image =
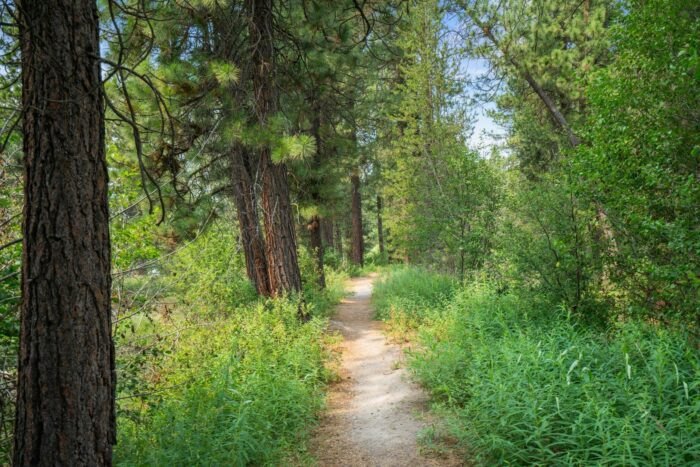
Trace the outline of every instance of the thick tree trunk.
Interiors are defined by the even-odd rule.
[[[352,200],[351,213],[352,220],[351,239],[351,261],[355,264],[363,266],[364,254],[364,248],[362,222],[361,198],[360,187],[360,180],[359,173],[356,171],[351,177],[351,196]]]
[[[241,238],[246,264],[247,276],[261,296],[271,296],[267,261],[265,254],[265,245],[259,221],[253,173],[251,169],[254,165],[245,149],[237,146],[232,152],[232,174],[234,198],[236,206]]]
[[[22,0],[18,5],[22,59],[22,97],[25,164],[24,249],[23,253],[21,326],[15,436],[13,465],[103,466],[112,464],[112,445],[115,441],[115,387],[114,350],[111,335],[111,288],[109,222],[107,195],[108,181],[104,144],[104,111],[99,57],[98,14],[95,0]]]
[[[317,272],[318,284],[321,288],[325,288],[326,285],[324,269],[324,249],[322,240],[321,225],[321,219],[317,216],[313,216],[307,224],[307,229],[310,235],[310,244],[315,261],[316,271]]]
[[[384,241],[383,223],[382,214],[382,199],[380,195],[377,195],[376,201],[377,209],[377,220],[378,242],[380,255],[384,256],[383,255],[385,250]]]
[[[295,233],[287,176],[287,167],[283,164],[276,164],[272,162],[270,146],[266,146],[260,150],[260,161],[262,172],[262,204],[266,246],[266,253],[270,287],[273,296],[301,290],[301,278],[298,262]],[[259,123],[264,126],[277,109],[274,75],[273,18],[273,0],[246,0],[246,7],[250,18],[249,33],[252,51],[254,103]]]

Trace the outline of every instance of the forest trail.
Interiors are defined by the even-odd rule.
[[[339,305],[331,322],[331,330],[339,331],[344,338],[340,346],[342,359],[338,369],[340,380],[331,386],[328,397],[328,406],[312,443],[312,451],[320,467],[333,466],[379,466],[383,467],[430,466],[456,466],[464,464],[455,458],[430,456],[420,453],[417,438],[420,431],[427,426],[427,396],[421,388],[410,381],[402,363],[403,357],[401,347],[388,342],[382,331],[382,323],[373,320],[373,311],[370,301],[374,276],[354,279],[350,282],[352,294]]]

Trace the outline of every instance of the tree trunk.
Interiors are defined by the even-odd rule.
[[[325,217],[321,219],[321,233],[323,241],[324,248],[330,248],[335,249],[334,240],[334,222],[330,219]]]
[[[321,231],[321,220],[318,215],[311,217],[311,218],[307,225],[307,229],[310,235],[310,244],[315,261],[316,270],[317,274],[318,284],[322,289],[326,287],[324,268],[324,250]]]
[[[336,222],[334,223],[335,241],[335,247],[336,251],[340,254],[342,259],[344,260],[345,256],[343,248],[343,230],[339,224]]]
[[[239,146],[232,151],[232,173],[234,197],[239,224],[242,245],[246,262],[246,269],[248,277],[260,295],[267,296],[271,295],[267,263],[265,252],[265,244],[259,222],[255,189],[252,172],[253,163],[250,159],[251,155],[247,153],[245,149]]]
[[[104,114],[99,55],[98,12],[95,0],[24,0],[18,3],[22,60],[22,94],[25,168],[21,326],[15,436],[13,462],[17,466],[54,465],[97,466],[112,465],[112,445],[115,441],[115,385],[114,350],[111,334],[111,288],[109,222],[107,193],[108,179],[104,145]]]
[[[376,201],[377,205],[377,220],[378,242],[380,255],[383,256],[385,251],[384,240],[383,224],[382,213],[382,199],[380,195],[377,195]]]
[[[260,150],[260,161],[262,172],[262,204],[266,246],[266,254],[270,287],[273,297],[301,290],[301,277],[299,268],[294,225],[285,164],[276,164],[272,162],[270,146],[267,145]],[[274,80],[273,13],[273,0],[246,0],[246,7],[250,18],[249,32],[252,57],[254,102],[259,124],[264,127],[269,119],[277,110],[277,103]]]
[[[323,160],[326,156],[325,151],[324,141],[321,134],[322,116],[322,106],[321,101],[318,95],[315,93],[310,96],[314,116],[312,120],[312,127],[311,131],[316,143],[316,150],[311,162],[311,171],[312,175],[309,179],[311,185],[309,188],[311,199],[317,209],[320,209],[322,202],[320,189],[324,182],[322,174],[323,168]],[[315,259],[315,266],[318,278],[318,283],[321,288],[325,288],[324,255],[324,251],[322,239],[322,231],[320,215],[313,215],[306,226],[309,231],[312,253]]]
[[[351,177],[351,182],[352,190],[351,195],[352,199],[351,214],[352,219],[351,240],[351,262],[363,267],[364,251],[362,221],[361,203],[360,182],[359,173],[356,171]]]

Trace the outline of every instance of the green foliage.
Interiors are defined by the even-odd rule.
[[[278,139],[273,146],[271,154],[273,161],[280,163],[306,159],[316,152],[316,144],[312,137],[303,134],[298,135],[284,136]]]
[[[379,245],[374,245],[370,250],[365,252],[365,267],[373,266],[378,267],[386,266],[388,263],[388,254],[386,250],[384,252],[380,252]]]
[[[254,301],[256,297],[255,289],[246,277],[244,259],[238,248],[238,239],[234,232],[234,223],[217,222],[206,232],[188,244],[183,245],[172,257],[164,271],[164,282],[187,310],[191,313],[202,314],[221,312]]]
[[[496,253],[488,267],[488,273],[504,287],[511,287],[526,295],[536,294],[555,305],[563,305],[565,310],[572,310],[577,315],[592,321],[605,322],[611,312],[610,307],[600,306],[604,298],[601,283],[602,271],[599,247],[593,239],[595,213],[589,203],[579,201],[569,175],[559,168],[535,182],[530,181],[517,172],[511,172],[507,197],[499,224]]]
[[[406,339],[413,330],[441,315],[441,310],[452,298],[457,290],[457,282],[451,277],[420,269],[404,267],[395,267],[384,272],[380,280],[376,281],[373,288],[372,300],[375,307],[377,318],[386,321],[393,336],[400,339]]]
[[[410,365],[415,373],[431,392],[456,437],[466,444],[479,463],[485,465],[517,464],[522,465],[691,465],[700,459],[700,354],[685,334],[638,322],[618,323],[603,334],[582,324],[573,318],[552,313],[547,304],[535,305],[512,294],[495,292],[492,285],[476,283],[458,292],[448,304],[437,300],[425,303],[430,319],[423,319],[419,298],[402,307],[420,326],[421,351],[411,354]],[[404,289],[389,279],[382,293],[384,301],[406,296]],[[414,278],[425,277],[425,273],[413,272]]]
[[[338,303],[345,294],[344,283],[348,276],[347,272],[343,271],[338,267],[331,265],[326,265],[324,271],[326,282],[326,287],[322,290],[318,284],[318,279],[319,275],[315,260],[309,249],[302,246],[299,250],[299,264],[302,276],[303,288],[304,305],[309,308],[309,313],[316,316],[328,316],[332,311],[334,304]]]
[[[584,131],[588,144],[579,148],[574,159],[580,178],[580,193],[606,208],[614,243],[609,250],[610,277],[624,293],[617,303],[623,312],[648,316],[664,321],[674,321],[678,318],[697,323],[700,283],[698,267],[700,260],[700,185],[697,177],[700,152],[700,57],[700,24],[696,7],[684,0],[642,2],[630,1],[626,7],[631,11],[614,27],[613,36],[617,54],[611,64],[593,75],[593,82],[589,89],[591,117]]]
[[[22,248],[19,243],[0,252],[0,264],[2,268],[3,279],[0,283],[0,370],[14,366],[14,360],[13,356],[18,342],[19,330],[18,311],[20,299],[20,273]]]
[[[321,391],[327,376],[323,366],[325,356],[322,345],[324,322],[318,318],[306,325],[299,324],[295,301],[280,301],[229,310],[232,317],[201,324],[181,333],[177,346],[165,360],[157,375],[158,399],[127,417],[120,417],[120,438],[114,461],[119,465],[192,465],[204,463],[208,465],[257,465],[277,463],[285,456],[300,449],[322,401]]]
[[[498,106],[496,117],[509,131],[508,147],[516,157],[522,170],[535,177],[561,159],[563,152],[570,144],[560,124],[556,123],[541,97],[533,91],[532,82],[536,83],[571,126],[586,119],[586,86],[591,81],[592,72],[606,64],[611,50],[607,26],[617,13],[617,1],[545,0],[529,1],[519,0],[473,0],[454,2],[465,20],[464,32],[471,54],[484,58],[489,61],[488,75],[480,78],[489,81],[494,73],[507,84],[494,99],[492,85],[482,86],[485,99],[494,100]]]
[[[240,77],[240,71],[234,64],[221,61],[214,61],[209,64],[211,73],[218,83],[222,85],[230,85],[238,82]]]
[[[467,148],[463,131],[470,126],[463,91],[465,84],[459,72],[459,51],[449,39],[449,29],[444,23],[444,12],[437,1],[416,2],[409,18],[400,30],[397,40],[403,58],[398,67],[393,103],[387,106],[387,116],[393,124],[379,150],[383,164],[382,175],[386,182],[382,191],[386,203],[385,216],[388,235],[394,254],[422,264],[439,264],[463,277],[468,270],[478,268],[489,254],[496,210],[501,196],[499,178],[494,166]]]
[[[3,103],[0,113],[0,117],[5,123],[0,133],[3,143],[2,152],[0,156],[0,465],[8,463],[12,445],[12,437],[15,412],[14,407],[17,355],[19,340],[19,312],[21,295],[20,278],[22,255],[22,243],[15,242],[22,237],[21,227],[23,203],[21,149],[22,139],[17,127],[12,124],[20,115],[16,110],[21,94],[15,78],[18,71],[15,67],[7,67],[0,77],[0,97]],[[15,38],[6,34],[0,40],[0,47],[11,45],[6,59],[18,60]],[[10,21],[7,11],[1,13],[4,21]]]
[[[156,225],[160,216],[160,212],[148,213],[148,206],[141,187],[141,175],[137,160],[132,153],[122,151],[114,145],[108,145],[107,150],[107,155],[110,184],[109,199],[111,216],[110,229],[113,264],[113,268],[117,271],[130,269],[139,266],[157,258],[161,253],[159,237],[161,232]]]

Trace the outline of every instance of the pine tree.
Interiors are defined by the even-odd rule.
[[[287,168],[284,163],[276,163],[272,160],[271,147],[263,144],[259,153],[262,176],[262,206],[270,287],[273,296],[301,291],[301,281],[288,182]],[[252,56],[252,73],[254,105],[259,124],[264,127],[277,110],[276,82],[274,49],[273,8],[273,0],[246,0],[246,8],[249,18],[249,44]]]
[[[107,171],[105,158],[103,93],[100,72],[97,5],[94,0],[67,1],[63,0],[36,1],[26,0],[18,4],[22,56],[23,122],[25,165],[24,254],[22,270],[22,307],[14,465],[111,465],[112,445],[115,441],[115,386],[114,351],[111,334],[111,287],[109,222],[107,198]]]
[[[481,265],[489,251],[495,223],[493,219],[499,196],[498,183],[492,168],[467,148],[463,129],[469,125],[460,94],[463,83],[458,80],[458,64],[451,58],[456,55],[449,42],[442,39],[446,34],[442,11],[437,1],[412,3],[411,15],[400,31],[397,43],[403,53],[398,70],[399,77],[395,92],[396,100],[386,108],[393,127],[386,130],[389,134],[384,145],[382,170],[386,185],[383,192],[387,207],[386,216],[393,244],[402,251],[405,259],[412,262],[441,263],[463,276],[467,268],[475,268]]]

